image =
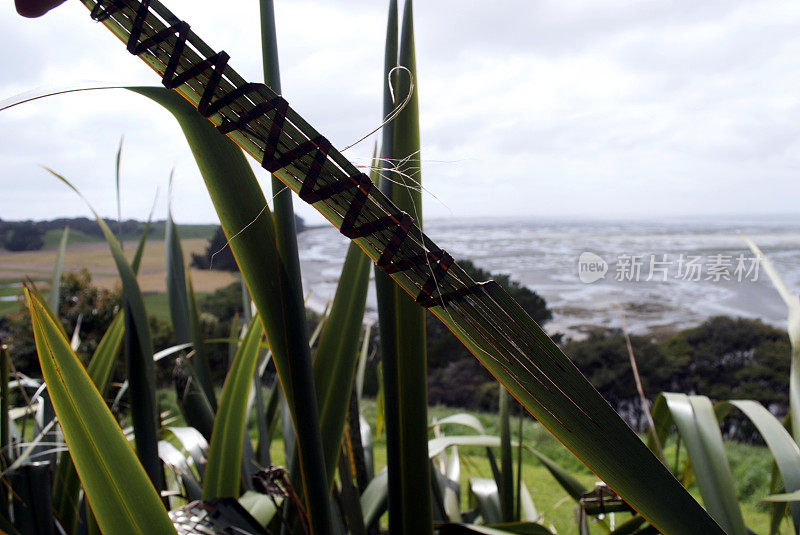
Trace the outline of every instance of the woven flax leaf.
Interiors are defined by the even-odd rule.
[[[451,256],[437,246],[364,175],[266,85],[245,82],[228,64],[228,54],[214,51],[158,0],[82,0],[93,16],[126,43],[128,51],[142,59],[157,72],[166,88],[176,90],[200,113],[306,201],[311,204],[346,236],[354,241],[415,300],[442,320],[493,374],[549,430],[641,514],[665,533],[723,533],[720,528],[628,427],[533,320],[495,282],[475,283],[453,260]]]

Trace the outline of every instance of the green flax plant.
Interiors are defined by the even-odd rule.
[[[389,489],[389,522],[392,533],[430,533],[432,522],[431,481],[427,461],[427,367],[425,333],[425,313],[404,290],[397,285],[384,273],[376,268],[375,275],[380,320],[381,350],[387,438],[387,458]],[[396,0],[390,3],[385,50],[383,105],[384,118],[392,115],[397,102],[406,104],[383,131],[382,165],[389,167],[381,176],[379,184],[380,190],[402,210],[412,215],[422,228],[422,209],[418,93],[414,42],[412,1],[406,1],[398,50],[398,17]]]
[[[657,527],[667,533],[722,533],[721,528],[693,499],[655,455],[650,452],[539,327],[496,284],[476,284],[472,295],[460,301],[434,303],[430,308],[522,404],[585,463]],[[321,430],[326,426],[320,415],[330,414],[331,422],[341,421],[341,407],[329,413],[318,405],[329,398],[315,383],[298,284],[282,236],[290,235],[268,209],[266,198],[238,147],[217,132],[213,123],[195,111],[201,95],[179,85],[178,92],[159,88],[137,88],[133,90],[165,106],[177,119],[189,143],[256,308],[277,370],[295,434],[298,470],[292,470],[302,486],[301,499],[313,533],[335,533],[340,526],[331,514],[329,474],[335,453]],[[408,280],[398,277],[382,280],[384,295],[394,294],[383,302],[380,323],[382,337],[392,341],[383,356],[387,432],[390,527],[394,533],[432,532],[433,518],[429,457],[435,449],[426,440],[424,313],[405,293],[419,290]],[[372,208],[403,209],[420,220],[417,91],[410,88],[416,82],[411,1],[406,3],[399,48],[393,53],[390,18],[386,65],[401,65],[388,76],[401,102],[410,93],[407,104],[392,124],[381,151],[387,161],[396,162],[405,187],[396,189],[383,183],[390,198],[373,195],[366,200]],[[141,392],[146,420],[133,418],[137,451],[155,487],[160,487],[160,464],[152,465],[152,450],[156,416],[151,385],[153,358],[149,334],[139,320],[142,306],[130,265],[126,267],[112,245],[125,290],[127,331],[137,339],[129,341],[129,352],[142,367],[130,366],[131,391]],[[374,520],[377,500],[365,500],[369,487],[360,498],[365,525]],[[125,41],[131,25],[130,17],[119,23],[113,18],[103,21]],[[284,183],[297,188],[303,179],[283,168],[274,172]],[[354,240],[375,261],[381,254],[367,238]],[[254,144],[239,132],[231,132],[230,137],[255,154]],[[333,148],[329,153],[343,170],[351,165]],[[316,207],[333,221],[338,221],[332,208],[319,202]],[[311,129],[295,113],[291,119],[303,129]],[[211,55],[210,49],[195,39],[201,53]],[[355,362],[340,367],[353,374]],[[140,54],[159,68],[152,55]],[[195,86],[209,77],[191,79]],[[392,2],[396,40],[396,8]],[[164,12],[162,5],[154,0],[151,4]],[[339,442],[340,431],[330,433]],[[82,0],[91,8],[95,0]],[[455,263],[449,270],[461,273]]]
[[[745,241],[763,267],[788,309],[787,328],[791,345],[789,388],[790,411],[785,424],[758,402],[751,400],[719,400],[715,403],[705,396],[676,393],[664,393],[657,398],[651,411],[659,439],[662,443],[674,425],[687,451],[688,461],[684,467],[674,466],[673,470],[687,486],[691,480],[695,480],[706,508],[727,533],[745,534],[747,530],[742,515],[719,427],[720,423],[733,411],[740,412],[754,425],[769,449],[773,459],[773,466],[771,487],[774,494],[766,499],[770,504],[770,534],[778,533],[783,519],[788,513],[792,520],[794,533],[800,533],[800,450],[797,443],[798,381],[800,354],[798,339],[800,331],[800,298],[790,290],[774,266],[753,241],[743,235]],[[657,441],[648,436],[648,445],[656,453]]]

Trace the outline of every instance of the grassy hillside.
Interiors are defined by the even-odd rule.
[[[191,224],[189,225],[178,225],[180,234],[183,239],[200,239],[207,240],[212,237],[218,225],[212,224]],[[86,243],[105,242],[104,238],[98,234],[91,234],[71,228],[69,234],[69,244],[75,244]],[[44,242],[43,250],[57,247],[60,241],[62,233],[62,229],[52,229],[46,231],[43,238]],[[149,232],[150,239],[159,240],[163,240],[165,229],[165,221],[156,221],[151,224],[150,233]],[[127,233],[122,236],[123,240],[137,240],[140,235],[132,233]]]
[[[737,494],[742,502],[742,510],[747,526],[756,533],[769,533],[769,521],[767,510],[759,501],[767,494],[771,464],[771,456],[765,447],[727,442],[726,446],[734,479],[737,483]],[[574,509],[575,503],[562,489],[551,475],[528,451],[523,456],[523,480],[530,492],[538,511],[544,516],[544,523],[555,528],[559,534],[577,533]],[[566,469],[588,489],[595,485],[599,479],[593,474],[546,430],[530,417],[525,416],[523,428],[523,442],[543,453]],[[484,448],[472,448],[460,447],[462,511],[468,507],[468,482],[471,477],[492,478],[491,470]],[[362,402],[362,413],[372,429],[376,473],[386,465],[386,448],[385,435],[376,438],[376,403],[368,399]],[[170,410],[179,420],[175,425],[183,425],[175,400],[174,390],[164,390],[159,393],[162,409]],[[499,435],[499,428],[497,414],[471,412],[479,419],[489,435]],[[271,443],[270,451],[273,465],[286,466],[280,434]],[[428,409],[429,419],[439,419],[464,411],[448,407],[434,406]],[[446,435],[475,434],[472,430],[459,426],[442,429]],[[675,463],[676,445],[673,439],[666,444],[665,453],[671,464]],[[251,413],[249,424],[251,438],[255,440],[257,436],[254,418]],[[784,522],[780,534],[792,534],[790,523]],[[681,448],[678,464],[682,469],[685,462],[685,448]],[[617,525],[629,518],[627,514],[616,514]],[[512,438],[517,439],[517,422],[514,418],[512,425]],[[693,484],[688,490],[699,499],[698,488]],[[605,533],[598,527],[592,527],[592,534]]]
[[[21,295],[22,291],[20,284],[26,277],[31,277],[44,292],[48,289],[57,252],[54,247],[37,251],[11,252],[0,249],[0,316],[17,311],[20,305],[11,297]],[[105,241],[96,239],[92,236],[78,231],[70,231],[69,241],[64,261],[63,271],[78,271],[82,268],[88,269],[92,276],[92,283],[97,286],[111,288],[119,284],[116,268]],[[163,239],[163,224],[160,229],[152,230],[146,246],[139,277],[140,288],[147,297],[149,313],[165,320],[169,315],[166,305],[165,286],[165,245]],[[226,271],[192,269],[191,273],[195,291],[200,295],[212,292],[237,280],[235,275]],[[180,229],[184,254],[187,261],[192,253],[203,253],[207,245],[206,231],[214,232],[215,226],[191,225]],[[124,250],[130,257],[135,250],[138,240],[129,240],[124,243]],[[51,231],[56,241],[60,239],[60,232]]]

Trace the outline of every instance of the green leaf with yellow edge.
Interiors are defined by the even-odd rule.
[[[284,394],[288,403],[300,454],[302,485],[313,533],[326,533],[330,525],[330,510],[316,396],[307,394],[315,391],[305,322],[291,321],[304,313],[303,303],[291,298],[282,282],[287,276],[277,252],[274,223],[265,197],[240,149],[230,140],[222,135],[179,94],[162,88],[130,88],[135,92],[154,100],[174,115],[183,130],[215,207],[235,258],[257,309],[267,337]]]
[[[735,493],[735,488],[725,452],[719,425],[711,403],[705,396],[689,396],[677,393],[664,393],[663,396],[687,448],[691,464],[705,505],[709,512],[729,535],[745,535],[747,531]]]
[[[136,279],[136,275],[124,254],[120,243],[102,217],[98,215],[76,187],[65,178],[50,169],[44,168],[64,183],[85,201],[94,214],[108,244],[122,282],[123,294],[123,308],[125,312],[125,339],[131,413],[137,454],[155,487],[160,490],[163,484],[162,468],[158,453],[158,413],[155,394],[155,378],[152,337],[141,291]]]
[[[63,261],[65,255],[70,226],[66,225],[63,231],[59,246],[53,273],[48,301],[50,307],[57,315],[59,302]]]
[[[39,301],[26,288],[25,293],[30,312],[41,369],[66,442],[92,509],[103,532],[119,534],[159,534],[176,533],[158,495],[119,426],[67,341]]]
[[[75,529],[79,514],[79,504],[80,483],[71,456],[66,453],[62,453],[56,469],[53,485],[53,505],[63,526],[71,532]],[[102,338],[89,362],[86,371],[98,391],[102,396],[107,386],[115,360],[120,351],[124,334],[124,312],[120,310],[114,318]]]
[[[738,409],[754,424],[769,448],[780,474],[787,492],[800,492],[800,449],[791,436],[778,419],[758,402],[751,400],[732,400],[718,403],[715,408],[724,410],[729,407]],[[795,534],[800,533],[800,502],[793,502],[788,505],[793,519]]]
[[[427,391],[425,313],[410,295],[385,274],[376,269],[375,275],[381,337],[382,363],[387,440],[387,463],[389,482],[389,531],[400,533],[431,533],[432,517],[431,475],[427,461]],[[405,106],[383,131],[382,162],[396,162],[396,168],[381,178],[380,189],[403,211],[411,215],[422,229],[422,203],[420,181],[420,140],[412,4],[411,0],[406,0],[398,46],[397,1],[390,2],[385,51],[383,113],[388,118],[397,103],[404,102]],[[388,84],[393,84],[396,98],[394,103]]]
[[[260,344],[264,331],[257,314],[255,315],[249,325],[243,341],[239,347],[223,387],[209,447],[208,461],[205,471],[203,489],[203,500],[225,497],[238,497],[240,490],[240,468],[242,460],[242,449],[246,434],[247,405],[253,376],[260,351]]]
[[[321,333],[314,366],[322,436],[329,486],[333,482],[339,451],[359,354],[358,348],[367,294],[371,261],[355,243],[350,243],[329,316]]]
[[[170,208],[165,225],[165,233],[166,283],[170,314],[178,343],[193,343],[194,354],[189,364],[193,375],[198,382],[212,409],[216,410],[217,404],[207,355],[204,349],[200,328],[197,309],[190,274],[185,268],[184,258],[177,226],[174,222]]]
[[[500,497],[500,501],[502,522],[510,522],[514,520],[514,488],[512,454],[510,424],[510,397],[505,387],[499,384],[499,418],[501,445],[500,447],[501,457],[501,481],[497,488]]]

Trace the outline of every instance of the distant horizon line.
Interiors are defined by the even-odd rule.
[[[522,222],[609,222],[672,222],[685,221],[712,222],[716,220],[742,219],[743,222],[794,221],[800,222],[800,213],[783,212],[774,214],[766,213],[671,214],[657,215],[600,215],[596,214],[588,215],[581,214],[575,215],[509,215],[447,216],[431,216],[425,218],[425,223],[430,223],[464,221],[509,222],[517,221]],[[0,221],[8,223],[35,222],[49,222],[61,219],[94,219],[91,217],[78,215],[76,216],[61,216],[37,219],[32,218],[22,219],[0,219]],[[300,216],[306,223],[306,227],[315,227],[324,226],[328,224],[323,218],[316,222],[311,218]],[[182,221],[175,224],[182,225],[219,225],[218,221]],[[129,217],[121,220],[125,222],[132,221],[146,224],[146,219]],[[151,220],[153,223],[164,222],[167,218]],[[116,221],[117,217],[107,216],[102,216],[106,219]]]

